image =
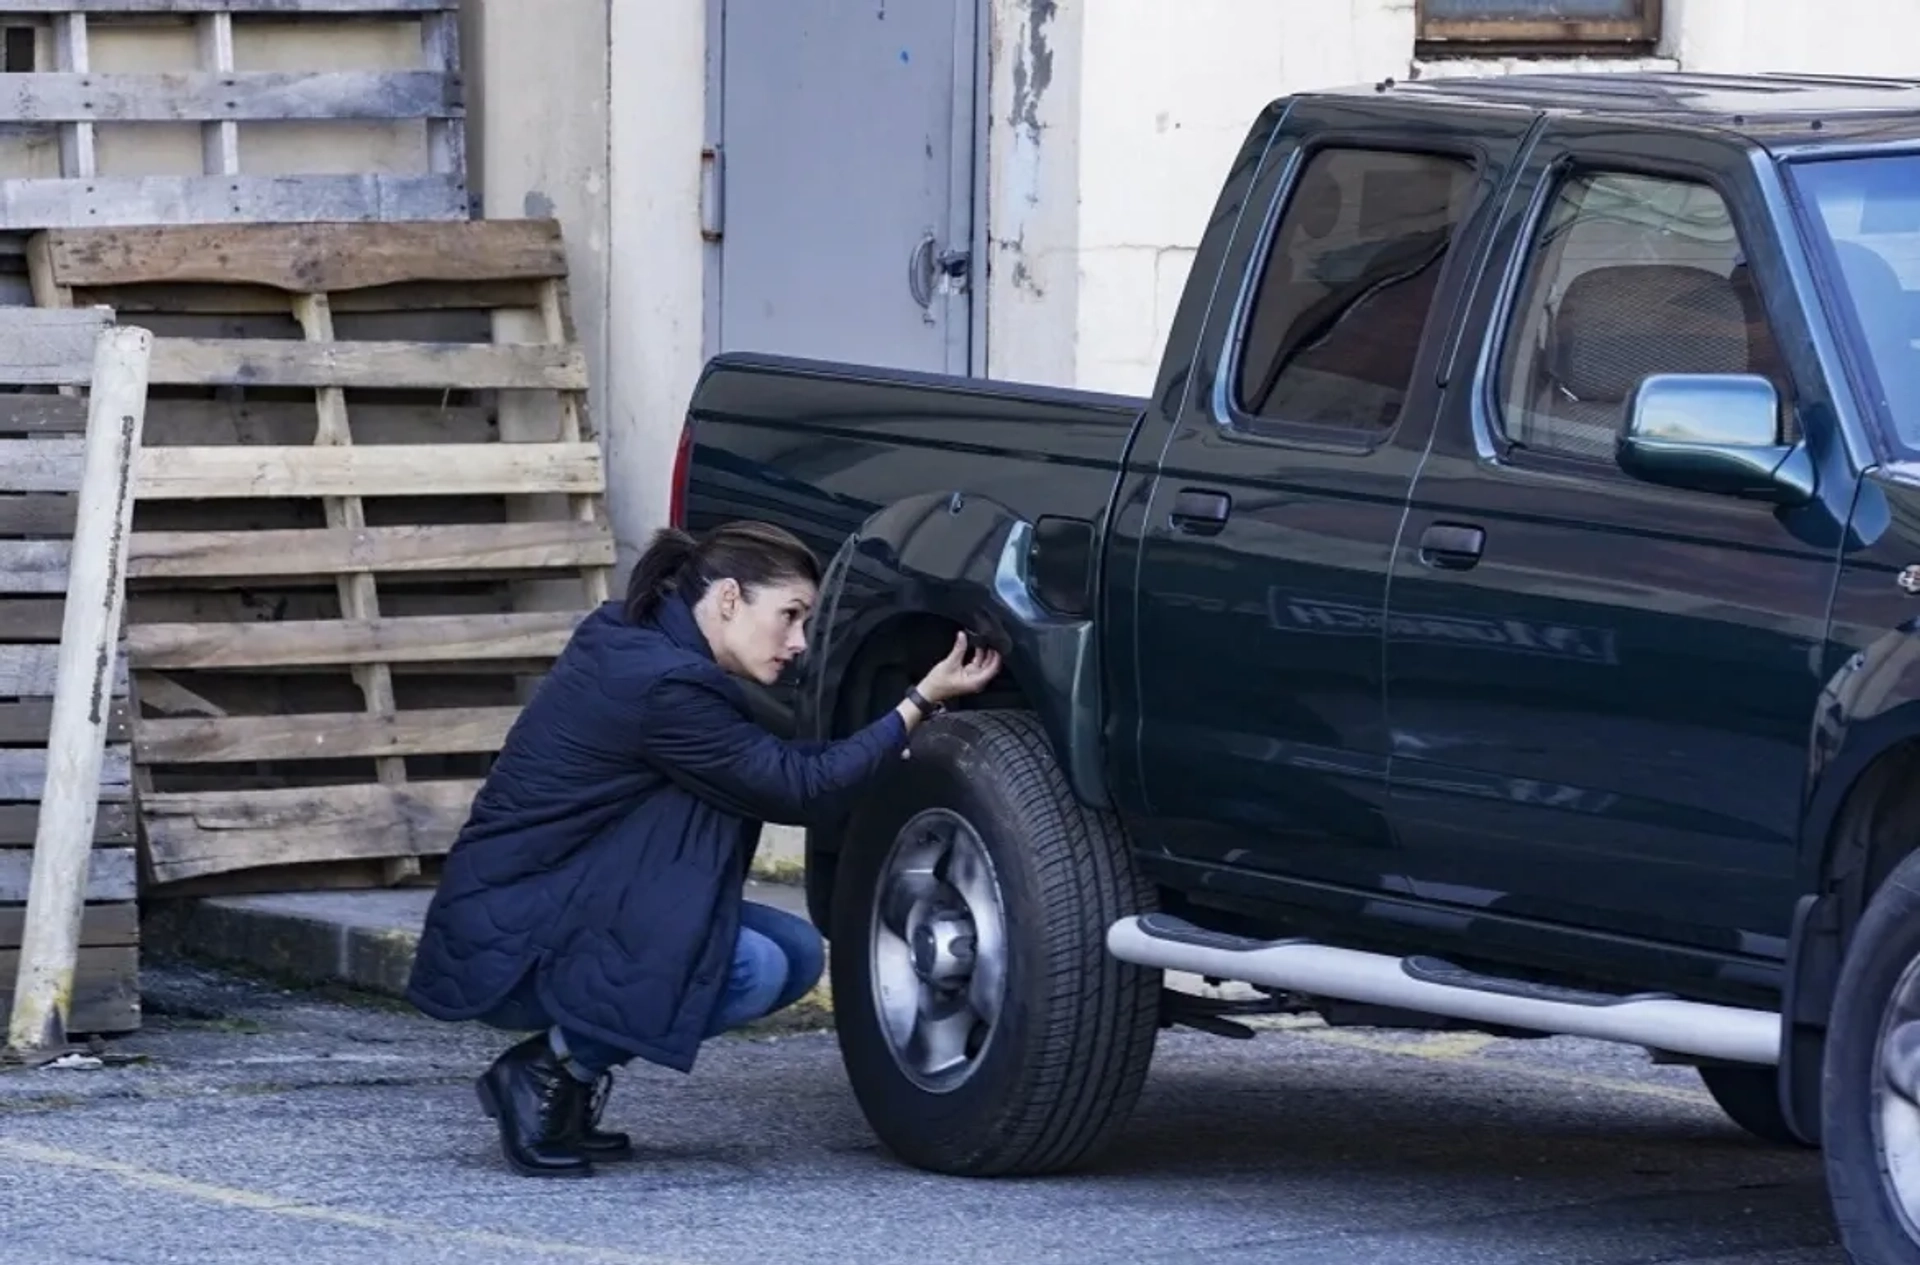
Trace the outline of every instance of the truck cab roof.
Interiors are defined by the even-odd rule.
[[[1348,98],[1365,95],[1423,104],[1509,108],[1517,111],[1600,117],[1616,116],[1633,126],[1659,125],[1731,132],[1773,152],[1920,140],[1920,80],[1801,74],[1716,74],[1673,72],[1623,72],[1615,73],[1547,73],[1382,82],[1301,95]]]

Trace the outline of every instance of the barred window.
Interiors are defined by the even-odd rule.
[[[1561,44],[1578,45],[1649,44],[1659,39],[1661,0],[1418,0],[1419,40],[1437,44]]]

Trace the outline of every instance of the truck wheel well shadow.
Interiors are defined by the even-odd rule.
[[[865,640],[846,671],[831,712],[831,730],[836,737],[851,734],[897,705],[905,691],[950,651],[959,624],[932,614],[917,613],[899,616],[873,631]],[[986,692],[954,706],[972,709],[1027,709],[1032,705],[1004,666],[1001,675]]]
[[[1920,736],[1898,742],[1872,760],[1850,789],[1828,846],[1823,888],[1837,896],[1843,931],[1849,934],[1864,913],[1867,904],[1895,867],[1920,846]]]
[[[907,690],[949,651],[960,624],[925,612],[898,616],[872,631],[857,649],[826,712],[830,737],[848,736],[896,706]],[[831,927],[831,904],[838,859],[847,822],[844,818],[811,826],[807,834],[805,881],[809,914],[816,927]],[[1031,710],[1031,702],[1004,666],[1000,677],[982,694],[954,705],[963,709]]]

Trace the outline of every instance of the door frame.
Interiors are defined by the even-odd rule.
[[[960,0],[955,4],[952,153],[950,223],[965,219],[970,227],[966,247],[970,254],[966,320],[948,324],[946,372],[964,376],[984,376],[988,362],[987,285],[989,194],[987,168],[990,140],[991,0]],[[706,0],[704,131],[699,161],[701,180],[700,209],[703,267],[702,360],[711,359],[721,346],[725,224],[724,95],[725,82],[724,25],[727,0]],[[907,3],[913,0],[873,0],[877,3]],[[717,216],[719,232],[711,231]]]

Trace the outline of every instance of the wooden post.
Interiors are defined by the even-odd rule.
[[[113,326],[101,331],[95,349],[87,431],[52,707],[45,785],[41,799],[8,1040],[15,1051],[44,1050],[65,1045],[113,687],[113,677],[124,609],[126,563],[153,335],[141,327]]]

